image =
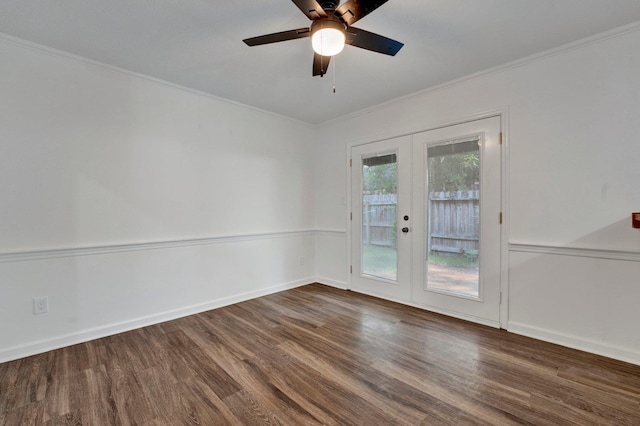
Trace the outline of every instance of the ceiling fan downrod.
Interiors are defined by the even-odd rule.
[[[331,0],[321,1],[321,5],[324,10],[335,10],[340,2],[339,1]]]

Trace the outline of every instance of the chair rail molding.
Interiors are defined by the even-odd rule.
[[[296,231],[285,231],[219,236],[190,239],[171,240],[135,243],[114,244],[69,248],[60,248],[0,253],[0,263],[37,260],[43,259],[105,254],[124,252],[147,250],[168,249],[173,248],[238,242],[280,238],[289,238],[314,236],[318,233],[314,230],[300,230]]]
[[[524,243],[509,243],[509,252],[537,253],[541,254],[591,258],[612,260],[640,262],[640,251],[631,251],[604,249],[589,248],[583,247],[534,244]]]

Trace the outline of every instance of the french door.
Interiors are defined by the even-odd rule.
[[[351,289],[492,326],[500,325],[501,163],[500,140],[500,117],[493,117],[352,148],[352,213],[351,256],[352,260]]]
[[[411,202],[411,154],[410,150],[411,138],[407,136],[389,140],[352,147],[352,244],[351,289],[393,300],[408,303],[411,297],[411,243],[409,218]]]

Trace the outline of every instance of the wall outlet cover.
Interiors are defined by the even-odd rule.
[[[47,313],[48,311],[48,297],[36,297],[38,298],[34,298],[34,314],[40,314]]]

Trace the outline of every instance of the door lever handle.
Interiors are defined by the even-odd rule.
[[[407,227],[403,227],[402,230],[403,234],[404,232],[405,234],[409,232],[409,228]]]

